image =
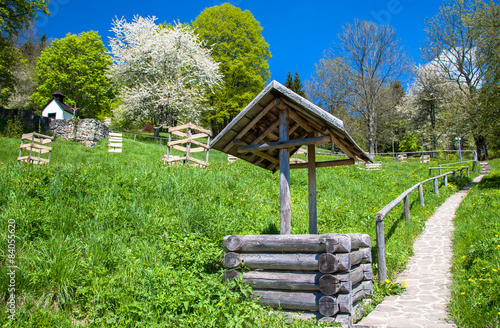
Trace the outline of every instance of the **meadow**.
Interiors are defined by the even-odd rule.
[[[468,195],[458,209],[455,219],[455,230],[453,240],[455,250],[452,269],[454,280],[450,310],[459,327],[483,327],[496,328],[500,327],[500,198],[500,160],[489,161],[491,172],[483,178],[482,182],[471,189]]]
[[[19,139],[0,138],[0,289],[2,293],[0,307],[4,310],[9,295],[8,256],[8,222],[15,221],[15,291],[17,300],[15,320],[8,320],[8,312],[0,310],[0,323],[5,327],[302,327],[316,327],[316,323],[295,321],[290,324],[280,312],[262,309],[250,296],[250,289],[234,281],[229,289],[223,278],[222,257],[222,237],[232,234],[260,234],[279,233],[279,176],[240,160],[228,166],[225,154],[215,151],[210,152],[210,166],[206,169],[185,166],[171,167],[162,165],[159,159],[166,151],[165,145],[124,139],[124,154],[108,153],[106,141],[91,149],[72,142],[59,139],[55,141],[50,166],[17,165]],[[391,158],[383,158],[383,171],[361,171],[355,166],[324,168],[317,170],[318,207],[318,233],[368,233],[372,238],[372,251],[376,275],[375,227],[374,215],[407,188],[427,178],[429,164],[422,164],[415,160],[408,163],[397,163]],[[465,177],[450,183],[447,189],[440,183],[440,194],[435,196],[431,182],[424,186],[425,207],[419,206],[417,192],[410,195],[411,223],[405,223],[402,203],[385,218],[388,273],[391,280],[405,267],[412,250],[413,242],[436,207],[471,179]],[[308,233],[307,170],[292,170],[291,175],[292,219],[292,234]],[[388,289],[375,287],[375,305],[388,293]]]

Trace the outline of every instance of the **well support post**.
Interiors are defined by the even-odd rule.
[[[290,179],[289,156],[289,148],[282,148],[279,153],[280,155],[280,234],[291,234],[291,211],[290,188]],[[280,141],[288,141],[289,130],[288,123],[289,113],[287,107],[280,109],[279,116],[279,133]],[[279,99],[274,101],[279,103],[278,104],[282,102]]]

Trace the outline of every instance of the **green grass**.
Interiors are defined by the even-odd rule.
[[[249,287],[237,285],[230,291],[223,280],[222,256],[222,237],[231,234],[258,234],[274,232],[279,228],[279,176],[240,160],[230,165],[226,164],[226,154],[211,150],[209,168],[163,166],[159,160],[167,148],[156,143],[142,143],[128,139],[124,139],[124,154],[108,153],[106,141],[91,149],[65,140],[56,139],[50,165],[43,167],[16,164],[19,139],[0,138],[0,288],[3,296],[0,300],[0,307],[5,308],[9,283],[5,264],[8,260],[7,235],[8,220],[16,220],[16,292],[18,303],[15,321],[8,320],[6,311],[0,311],[0,323],[7,327],[85,326],[98,327],[314,327],[315,323],[299,322],[289,323],[278,313],[271,315],[257,305],[249,296]],[[363,171],[351,166],[317,169],[318,233],[368,233],[372,238],[374,269],[376,274],[375,229],[374,215],[407,188],[428,177],[428,164],[410,163],[395,163],[393,159],[383,159],[383,171]],[[410,196],[412,218],[410,224],[405,223],[402,203],[385,218],[388,273],[391,280],[405,268],[414,240],[435,208],[470,179],[464,178],[452,183],[450,188],[441,187],[439,196],[434,195],[432,182],[424,186],[426,207],[419,207],[417,192]],[[291,174],[292,216],[292,234],[308,233],[307,170],[293,170]],[[384,293],[376,289],[375,301],[379,302]],[[198,153],[200,160],[205,153]]]
[[[455,219],[455,230],[453,238],[454,248],[453,269],[454,282],[452,290],[452,300],[450,306],[451,313],[459,327],[500,327],[500,159],[489,162],[492,170],[477,186],[473,187],[458,209]]]

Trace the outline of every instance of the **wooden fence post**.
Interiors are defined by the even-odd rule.
[[[409,195],[407,195],[404,199],[404,205],[405,217],[406,223],[409,223],[410,221],[410,214],[409,199]]]
[[[453,171],[452,178],[454,180],[456,180],[456,171]]]
[[[447,187],[448,187],[448,175],[445,175],[444,178],[444,186]]]
[[[377,248],[378,268],[379,284],[383,283],[387,278],[386,260],[385,255],[385,237],[384,224],[383,219],[379,221],[377,217],[376,228],[376,236]]]
[[[421,183],[418,188],[419,198],[420,204],[421,206],[425,206],[423,191],[423,188]]]
[[[436,177],[434,180],[434,191],[436,195],[439,195],[439,193],[438,180]]]
[[[460,178],[463,178],[463,169],[460,169]]]

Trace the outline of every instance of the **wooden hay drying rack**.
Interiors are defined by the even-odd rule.
[[[210,138],[212,135],[211,131],[202,128],[190,122],[183,125],[168,128],[169,136],[167,146],[168,146],[166,155],[161,158],[165,164],[173,165],[183,163],[189,165],[189,162],[193,162],[195,166],[208,167],[208,163],[210,147]],[[196,152],[206,152],[205,161],[204,161],[191,157],[191,154]],[[184,152],[184,156],[174,156],[170,154],[171,148]],[[207,138],[207,143],[205,144],[202,142],[195,139]],[[180,137],[185,139],[176,140],[172,141],[172,136]],[[192,149],[192,144],[199,146]],[[198,133],[193,134],[193,131]]]
[[[33,164],[48,164],[50,161],[50,159],[54,137],[44,135],[39,133],[31,132],[33,133],[24,134],[22,135],[20,148],[19,155],[17,159],[19,164],[21,161]],[[22,156],[23,150],[30,153],[26,156]],[[44,154],[48,154],[48,158],[42,158],[41,155]],[[25,139],[29,143],[24,143]],[[50,147],[45,145],[50,143]]]

